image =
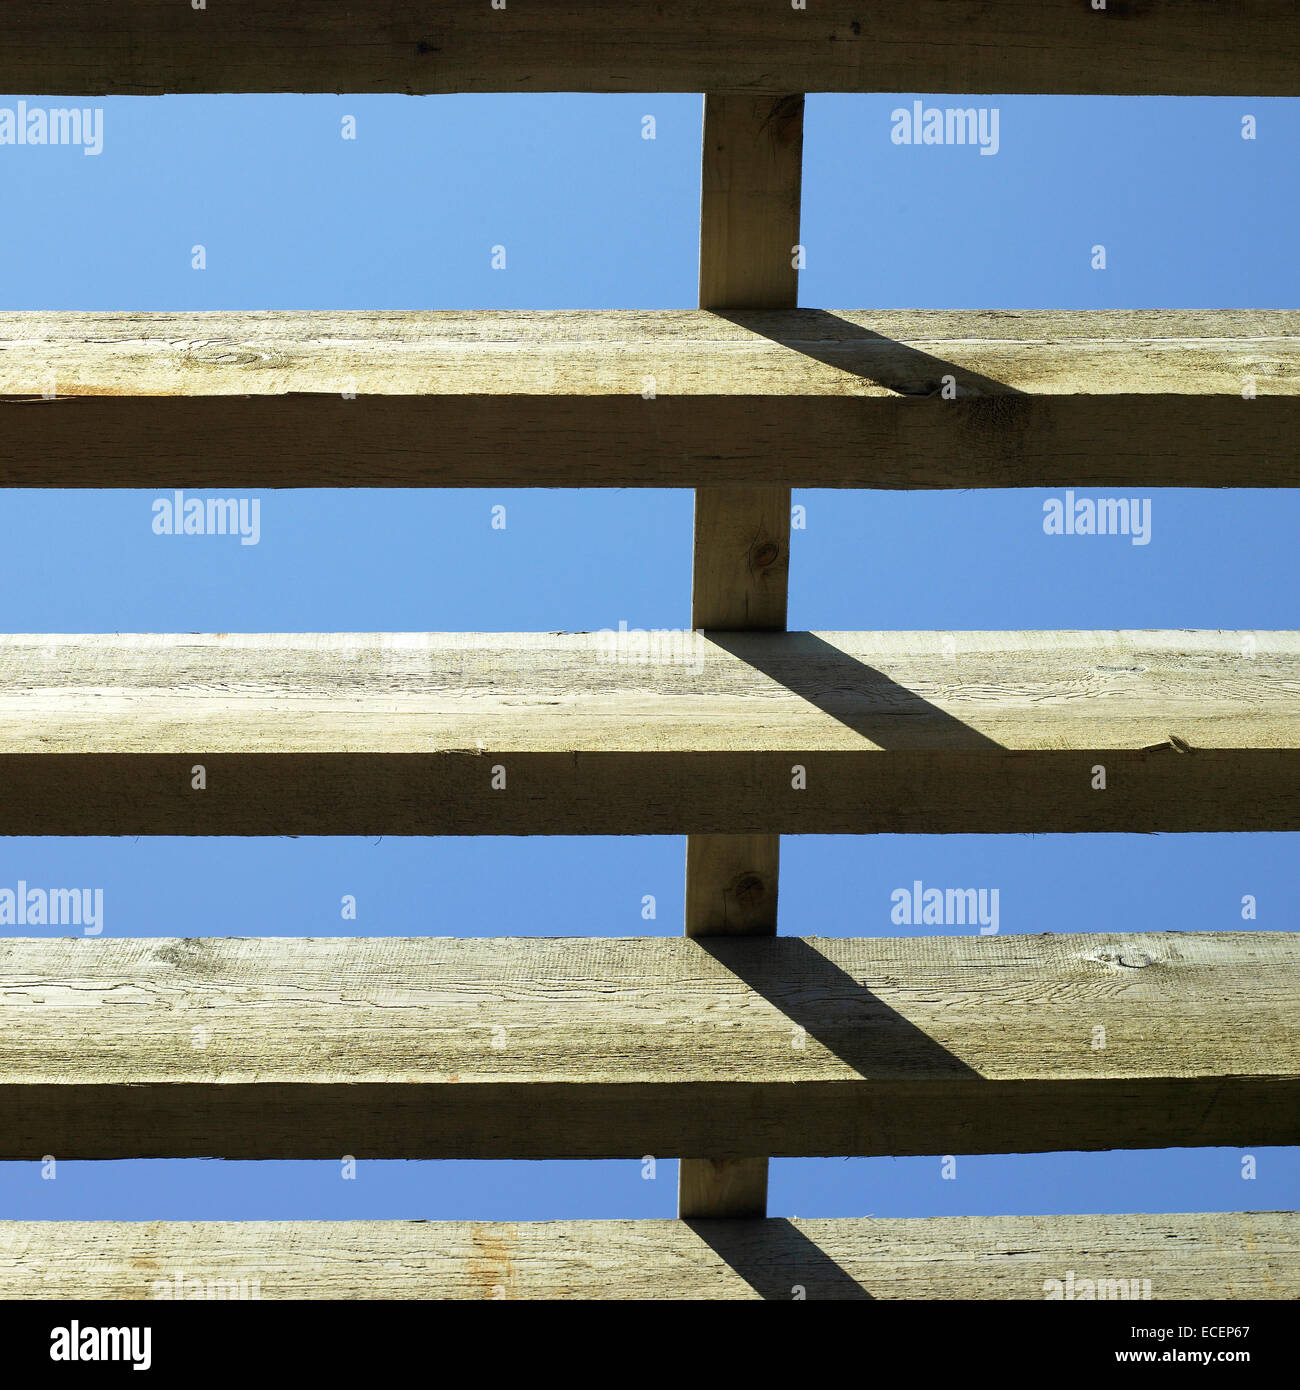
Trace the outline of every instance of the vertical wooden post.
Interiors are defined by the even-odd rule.
[[[706,95],[704,101],[699,306],[703,309],[797,308],[798,282],[793,262],[799,234],[804,96]],[[790,499],[789,488],[696,488],[692,623],[695,629],[784,629],[786,625]]]
[[[705,309],[785,309],[797,307],[798,287],[793,257],[799,234],[804,106],[804,95],[766,96],[708,94],[704,99],[699,303]]]
[[[705,309],[795,308],[798,300],[795,249],[799,239],[804,96],[706,95],[704,101],[699,306]],[[786,625],[790,526],[790,488],[777,487],[696,488],[691,626],[701,630],[784,629]],[[687,837],[686,935],[775,935],[777,922],[779,835],[699,835]],[[678,1208],[681,1218],[766,1215],[768,1161],[764,1156],[730,1160],[682,1159]]]

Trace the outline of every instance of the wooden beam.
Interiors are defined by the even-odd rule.
[[[702,310],[791,310],[797,306],[804,101],[803,94],[765,95],[706,93],[703,116],[699,303]],[[691,626],[695,629],[785,630],[787,617],[791,495],[789,486],[755,486],[749,477],[741,487],[695,489]],[[773,935],[777,928],[779,835],[687,836],[685,927],[688,936],[746,933]],[[753,1156],[736,1159],[684,1158],[679,1175],[679,1217],[761,1217],[766,1213],[767,1159]],[[706,447],[718,448],[715,439],[705,436]]]
[[[795,253],[799,238],[805,97],[800,93],[772,96],[709,93],[704,97],[699,292],[700,309],[775,310],[795,308],[799,299]]]
[[[685,932],[688,937],[770,935],[776,934],[779,859],[779,836],[755,835],[697,835],[688,837],[685,915]],[[778,842],[776,846],[768,844],[773,838]]]
[[[1290,1211],[1173,1215],[1089,1215],[679,1222],[662,1220],[508,1223],[364,1221],[280,1222],[0,1222],[0,1298],[93,1300],[178,1298],[655,1300],[771,1299],[900,1299],[1043,1300],[1070,1277],[1073,1296],[1162,1300],[1293,1300],[1300,1296],[1300,1216]]]
[[[699,295],[701,310],[791,310],[797,305],[798,283],[794,262],[799,236],[804,96],[760,97],[710,94],[704,103]],[[691,627],[699,629],[783,629],[786,625],[790,524],[790,488],[750,485],[732,488],[696,488]],[[719,444],[707,436],[700,442],[714,450]]]
[[[697,487],[695,492],[692,603],[692,626],[697,629],[780,631],[786,626],[791,508],[790,487]]]
[[[1300,633],[1251,632],[726,634],[605,632],[576,634],[14,635],[0,636],[0,834],[706,834],[1300,830]]]
[[[26,487],[585,486],[754,487],[760,523],[746,534],[700,515],[710,548],[752,577],[752,617],[783,625],[786,554],[762,549],[783,539],[786,512],[766,491],[793,486],[880,488],[1294,486],[1300,479],[1300,314],[1291,311],[1017,312],[742,310],[736,312],[0,314],[0,485]]]
[[[685,903],[685,933],[687,938],[760,936],[775,937],[777,924],[780,835],[696,835],[687,835]],[[747,1155],[722,1158],[683,1157],[679,1169],[678,1213],[680,1218],[752,1218],[766,1215],[768,1176],[767,1157]]]
[[[228,1158],[614,1158],[778,1155],[927,1154],[1300,1143],[1300,936],[1289,932],[980,936],[974,924],[967,935],[935,938],[375,939],[10,939],[0,943],[0,1159],[217,1156]],[[890,904],[883,889],[874,918],[887,924]]]
[[[1253,95],[1300,95],[1300,42],[1292,0],[1226,0],[1216,5],[1157,0],[1095,8],[1086,0],[916,0],[867,9],[848,0],[820,0],[803,10],[751,0],[559,0],[500,9],[456,0],[312,0],[312,4],[286,4],[281,0],[222,0],[200,12],[173,0],[117,0],[113,5],[87,5],[84,0],[8,0],[0,59],[0,90],[90,95],[276,91],[437,93],[463,91],[825,91]]]

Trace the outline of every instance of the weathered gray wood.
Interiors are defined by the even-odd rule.
[[[804,8],[745,0],[558,0],[500,8],[457,0],[319,0],[297,5],[278,0],[214,0],[201,13],[176,0],[127,0],[89,5],[83,0],[7,0],[0,60],[0,90],[100,94],[235,91],[722,91],[1014,92],[1287,95],[1300,94],[1300,43],[1291,0],[1225,0],[1211,4],[1158,0],[1095,9],[1085,0],[913,0],[868,10],[847,0],[815,0]]]
[[[698,939],[113,939],[103,938],[0,939],[0,1159],[220,1156],[230,1158],[605,1158],[967,1153],[1300,1142],[1300,935],[1275,933],[992,936],[850,940],[755,937]],[[884,894],[875,915],[888,922]]]
[[[0,834],[287,834],[1011,832],[1300,829],[1300,633],[1226,632],[888,633],[842,634],[339,634],[0,636]],[[194,789],[196,766],[205,768],[206,788]]]
[[[0,314],[0,485],[97,487],[456,486],[1049,487],[1294,486],[1300,478],[1300,314],[1279,311],[1042,313],[751,311],[645,313],[398,313]]]
[[[1300,1298],[1300,1216],[1290,1211],[1173,1215],[1087,1215],[804,1220],[472,1222],[0,1222],[0,1298],[47,1299],[585,1299],[618,1300],[737,1299],[923,1299],[1042,1300],[1067,1283],[1074,1298],[1282,1300]]]

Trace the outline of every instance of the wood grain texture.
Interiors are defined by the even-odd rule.
[[[1240,95],[1300,94],[1300,42],[1291,0],[1230,0],[1213,4],[1152,0],[1094,10],[1088,0],[917,0],[868,9],[849,0],[820,0],[799,12],[787,3],[757,4],[752,0],[548,0],[545,5],[513,3],[503,10],[459,0],[319,0],[290,6],[281,0],[222,0],[199,13],[173,0],[119,0],[111,5],[86,5],[83,0],[8,0],[0,49],[0,91],[99,94],[246,91],[400,92],[513,91],[746,91],[1025,92]]]
[[[1300,634],[1275,632],[607,634],[20,635],[0,637],[0,834],[662,834],[897,833],[1300,829]],[[192,788],[194,766],[206,768],[206,790]]]
[[[688,837],[686,869],[685,930],[687,937],[755,935],[775,935],[777,928],[779,860],[779,836],[757,835],[710,835]]]
[[[798,278],[794,263],[799,239],[805,97],[801,94],[767,96],[709,93],[704,98],[702,153],[699,301],[701,309],[795,309],[798,298]]]
[[[767,1157],[700,1158],[684,1157],[679,1161],[677,1215],[683,1220],[713,1219],[724,1218],[730,1220],[761,1218],[767,1214],[769,1163]]]
[[[213,1156],[232,1158],[746,1158],[756,1155],[953,1154],[1300,1142],[1300,936],[1286,932],[982,936],[971,934],[931,938],[379,939],[9,939],[0,941],[0,1159]],[[888,929],[890,903],[883,892],[873,917]]]
[[[687,835],[684,929],[687,938],[727,936],[775,936],[777,929],[780,835]],[[684,1158],[679,1165],[678,1216],[685,1219],[762,1217],[767,1211],[768,1163],[765,1157]]]
[[[1279,311],[1007,312],[739,310],[714,312],[0,314],[0,485],[30,487],[524,486],[883,487],[1295,486],[1300,477],[1300,313]]]
[[[362,1221],[298,1222],[0,1222],[0,1298],[122,1299],[258,1297],[264,1299],[589,1299],[593,1300],[766,1299],[902,1299],[1042,1300],[1072,1270],[1077,1292],[1088,1279],[1102,1298],[1275,1300],[1300,1298],[1300,1216],[1291,1212],[1093,1215],[736,1221],[578,1221],[507,1223]]]
[[[786,627],[791,516],[791,490],[787,487],[697,487],[695,491],[692,584],[692,628],[778,632]]]
[[[799,238],[804,102],[802,95],[760,97],[708,94],[704,103],[699,293],[701,310],[794,309],[799,286],[793,258]],[[731,488],[696,488],[691,626],[695,628],[783,630],[786,624],[791,504],[789,487],[746,486]]]
[[[704,96],[702,154],[699,304],[702,310],[794,309],[798,302],[797,263],[801,198],[804,95],[759,96],[715,93]],[[697,629],[782,630],[786,627],[791,513],[790,487],[748,485],[728,488],[697,487],[694,500],[691,627]],[[687,936],[746,933],[773,935],[776,931],[780,836],[687,836],[685,926]],[[679,1167],[678,1214],[680,1218],[752,1218],[766,1215],[768,1168],[766,1157],[684,1158]]]

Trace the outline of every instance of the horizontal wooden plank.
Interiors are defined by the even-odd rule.
[[[8,0],[0,62],[0,90],[107,94],[245,91],[401,92],[510,91],[888,91],[1292,95],[1300,93],[1300,39],[1291,0],[1227,0],[1213,5],[1161,0],[1096,8],[1086,0],[911,0],[869,12],[847,0],[821,0],[804,8],[742,0],[547,0],[546,5],[468,5],[459,0],[222,0],[200,12],[171,0],[128,0],[88,7],[83,0]]]
[[[0,1159],[222,1156],[228,1158],[603,1158],[970,1153],[1300,1142],[1300,935],[1276,933],[981,936],[975,924],[963,935],[933,938],[379,939],[0,939]]]
[[[1015,313],[785,310],[727,312],[0,314],[0,485],[25,487],[552,486],[1085,487],[1294,486],[1300,478],[1300,314],[1288,311]]]
[[[1300,830],[1300,634],[1294,632],[644,633],[610,631],[584,634],[24,635],[0,637],[0,834],[710,834],[1244,830]]]
[[[1041,1300],[1045,1298],[1275,1300],[1300,1298],[1300,1216],[1291,1211],[1170,1215],[1092,1215],[793,1220],[477,1222],[374,1221],[270,1222],[0,1222],[0,1299],[538,1299],[665,1300],[692,1299],[918,1299]]]
[[[586,485],[690,486],[741,481],[822,486],[1165,485],[1291,485],[1300,476],[1295,442],[1300,416],[1300,315],[1289,313],[1169,314],[848,314],[687,312],[666,314],[120,315],[0,315],[0,396],[12,398],[0,451],[0,482],[25,486]],[[952,376],[958,399],[943,400],[943,376]],[[1257,384],[1257,399],[1241,399],[1248,377]]]

